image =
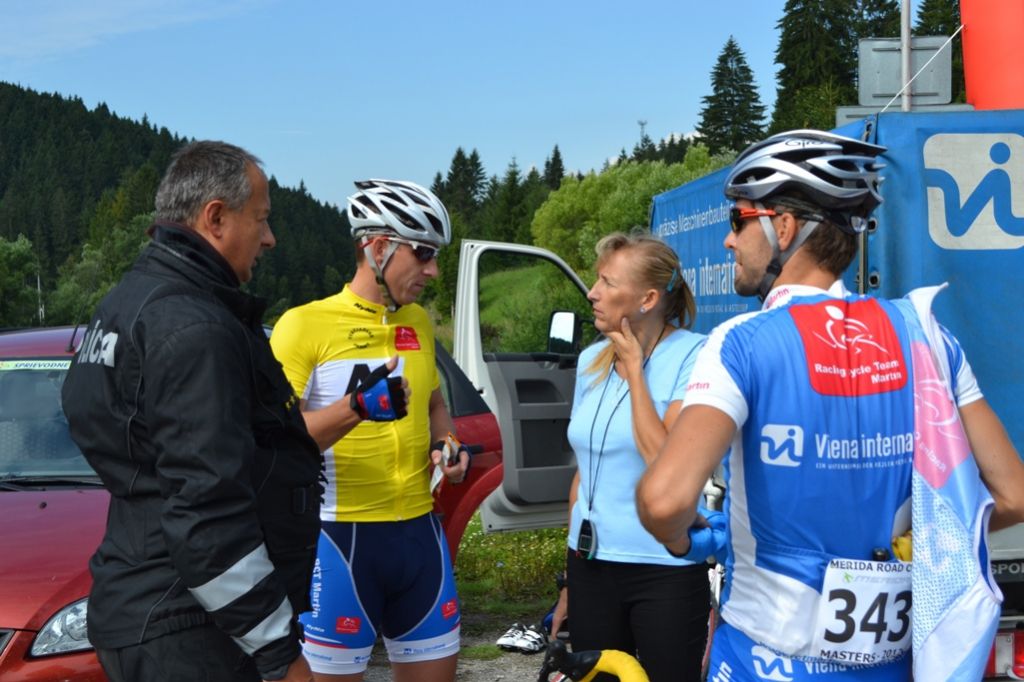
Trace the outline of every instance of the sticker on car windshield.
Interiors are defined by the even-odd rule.
[[[21,359],[17,360],[0,360],[0,371],[25,370],[40,370],[44,371],[55,370],[65,370],[69,369],[71,363],[71,359],[51,359],[47,360],[33,359]]]

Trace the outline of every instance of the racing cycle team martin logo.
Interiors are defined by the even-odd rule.
[[[839,305],[825,304],[824,309],[828,318],[825,322],[822,330],[813,332],[814,336],[831,348],[846,351],[856,355],[862,353],[866,349],[875,349],[888,356],[889,351],[877,342],[869,326],[861,320],[848,316],[844,310]]]
[[[801,427],[793,425],[767,424],[761,429],[760,448],[760,457],[763,463],[777,466],[792,467],[799,467],[803,457],[804,432]]]
[[[864,299],[855,301],[831,300],[811,304],[793,305],[788,309],[803,343],[810,386],[817,394],[833,396],[854,397],[899,390],[906,384],[908,374],[900,340],[886,312],[875,299]]]
[[[1024,247],[1024,190],[1020,189],[1024,181],[1024,136],[1012,133],[943,133],[930,136],[923,145],[924,178],[926,186],[929,236],[939,247],[951,250],[1006,250]]]

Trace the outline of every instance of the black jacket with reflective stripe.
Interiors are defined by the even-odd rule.
[[[112,495],[106,534],[90,565],[94,581],[88,612],[89,639],[99,648],[118,648],[211,621],[253,653],[261,672],[292,661],[299,653],[297,626],[292,622],[285,635],[269,641],[246,633],[280,632],[281,604],[287,596],[295,615],[309,608],[309,587],[319,528],[321,454],[306,429],[293,392],[272,353],[261,323],[264,302],[239,291],[236,277],[224,259],[201,237],[181,226],[157,224],[152,239],[129,272],[99,304],[63,387],[63,404],[73,437]],[[213,611],[203,609],[190,589]]]

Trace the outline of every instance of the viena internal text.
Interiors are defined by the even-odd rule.
[[[912,431],[903,434],[887,435],[877,433],[872,436],[861,434],[859,438],[833,438],[828,434],[816,434],[815,439],[818,459],[854,459],[897,456],[902,455],[912,454],[914,446],[914,439]]]

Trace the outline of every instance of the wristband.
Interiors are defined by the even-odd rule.
[[[465,475],[467,475],[472,465],[473,456],[469,449],[464,445],[460,444],[457,455],[461,455],[464,451],[467,455],[467,463],[465,471]],[[456,459],[461,460],[460,456]]]
[[[442,464],[449,467],[457,465],[461,459],[460,455],[464,452],[467,454],[467,463],[466,472],[468,473],[472,463],[472,454],[468,447],[458,441],[453,434],[449,434],[446,439],[435,441],[431,446],[430,452],[439,451],[442,453]],[[455,454],[445,459],[446,446],[448,453],[455,449]]]

